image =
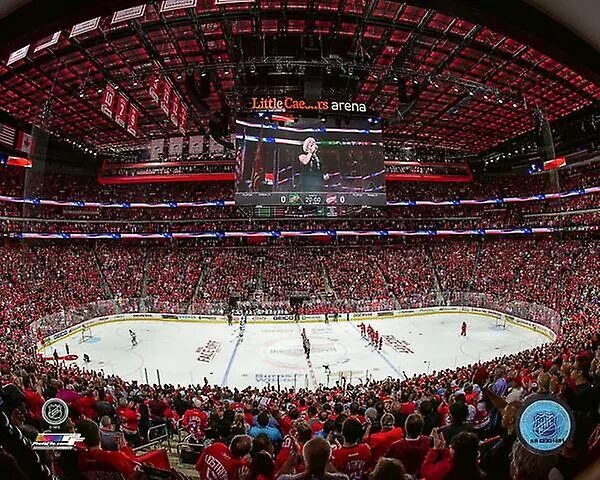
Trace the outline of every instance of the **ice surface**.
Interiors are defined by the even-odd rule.
[[[65,355],[65,343],[69,345],[70,352],[79,356],[76,363],[91,369],[102,370],[107,374],[116,374],[126,379],[145,382],[147,372],[149,383],[156,383],[159,370],[161,382],[185,385],[202,383],[205,376],[211,383],[242,387],[250,385],[278,385],[282,387],[313,387],[319,384],[332,385],[343,378],[354,383],[369,377],[376,379],[401,376],[464,365],[540,345],[548,341],[544,335],[510,324],[504,329],[497,327],[493,318],[464,313],[456,314],[440,313],[379,320],[369,322],[381,335],[388,336],[380,353],[372,347],[360,336],[359,322],[303,323],[247,324],[242,341],[239,336],[239,325],[149,321],[128,321],[92,326],[92,338],[81,344],[77,334],[47,348],[45,352],[49,357],[56,348],[61,355]],[[219,349],[210,362],[198,361],[201,351],[209,342],[216,342]],[[302,328],[306,329],[312,348],[310,363],[304,358],[300,333]],[[464,319],[468,325],[468,337],[460,337],[460,325]],[[132,348],[128,329],[135,331],[139,344]],[[85,352],[90,356],[91,363],[84,365],[82,357]],[[329,375],[324,367],[329,365]]]

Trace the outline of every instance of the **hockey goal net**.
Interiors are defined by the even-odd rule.
[[[88,327],[82,327],[80,334],[80,338],[79,343],[83,343],[92,338],[92,333],[90,328]]]
[[[507,325],[506,321],[506,317],[503,315],[499,315],[501,316],[497,316],[495,320],[496,322],[496,327],[502,329],[506,329]]]

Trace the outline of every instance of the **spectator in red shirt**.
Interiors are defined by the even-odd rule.
[[[45,402],[44,398],[41,394],[41,390],[36,383],[36,379],[27,375],[23,376],[23,385],[24,389],[23,392],[25,396],[25,402],[30,419],[36,426],[40,426],[42,421],[42,407]]]
[[[395,417],[390,413],[385,413],[381,419],[381,432],[370,434],[372,424],[368,424],[364,437],[368,445],[371,447],[373,459],[377,460],[382,457],[393,443],[403,438],[404,434],[401,427],[395,427]]]
[[[296,407],[292,406],[289,410],[287,414],[283,416],[280,422],[280,426],[283,436],[288,435],[293,426],[294,422],[300,418],[300,414]]]
[[[422,477],[426,480],[482,480],[485,476],[478,466],[478,453],[479,441],[477,436],[469,432],[462,432],[453,437],[450,449],[446,448],[446,443],[443,435],[438,429],[434,429],[432,433],[434,445],[425,458],[421,471]]]
[[[252,438],[246,435],[241,435],[233,438],[230,447],[221,442],[216,442],[204,449],[197,462],[195,467],[199,474],[201,479],[222,480],[237,480],[246,476],[241,473],[247,473],[248,465],[244,457],[249,454],[252,446]]]
[[[124,398],[119,399],[119,405],[116,410],[117,415],[119,419],[121,428],[125,438],[129,444],[135,447],[141,444],[142,440],[139,430],[139,425],[140,415],[137,411],[133,409],[133,403],[129,402]]]
[[[405,427],[406,437],[393,443],[386,454],[386,457],[398,459],[405,466],[406,473],[419,477],[421,466],[430,448],[430,440],[428,436],[423,435],[424,421],[421,415],[417,413],[409,415],[405,423]]]
[[[97,419],[97,409],[96,411],[97,400],[96,395],[93,391],[89,390],[82,396],[76,401],[76,406],[80,414],[86,418],[93,420]]]
[[[304,420],[298,420],[294,423],[294,427],[291,431],[290,435],[287,435],[283,440],[282,447],[275,459],[275,472],[280,473],[294,452],[297,444],[297,451],[301,452],[303,447],[312,437],[312,432],[310,427]],[[294,468],[292,473],[302,473],[305,469],[302,457],[298,454]]]
[[[185,411],[182,421],[182,425],[188,433],[192,434],[197,441],[203,440],[204,436],[204,432],[208,427],[208,416],[201,408],[201,401],[196,398],[192,400],[194,407]]]
[[[342,428],[342,435],[344,439],[343,447],[332,450],[332,464],[338,472],[345,473],[352,480],[361,480],[367,474],[371,467],[372,457],[370,447],[364,443],[359,443],[362,438],[363,433],[362,426],[356,419],[350,418],[344,421]]]
[[[91,420],[84,419],[79,422],[77,426],[77,430],[83,437],[87,449],[80,453],[78,462],[79,470],[83,472],[92,471],[109,471],[121,473],[128,479],[132,477],[139,464],[133,460],[124,453],[120,451],[104,451],[100,446],[100,432],[98,426]]]

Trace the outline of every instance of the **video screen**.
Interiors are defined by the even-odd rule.
[[[255,115],[236,120],[237,167],[235,204],[244,205],[354,205],[377,206],[386,205],[384,161],[381,126],[380,122],[372,118],[312,117],[292,115]]]

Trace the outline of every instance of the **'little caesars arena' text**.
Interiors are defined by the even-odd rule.
[[[282,98],[268,97],[251,97],[251,110],[256,111],[276,112],[295,111],[319,111],[323,112],[327,111],[338,112],[353,112],[366,113],[367,109],[366,104],[353,102],[340,102],[336,101],[320,100],[313,103],[310,103],[305,100],[300,100],[289,97]]]

